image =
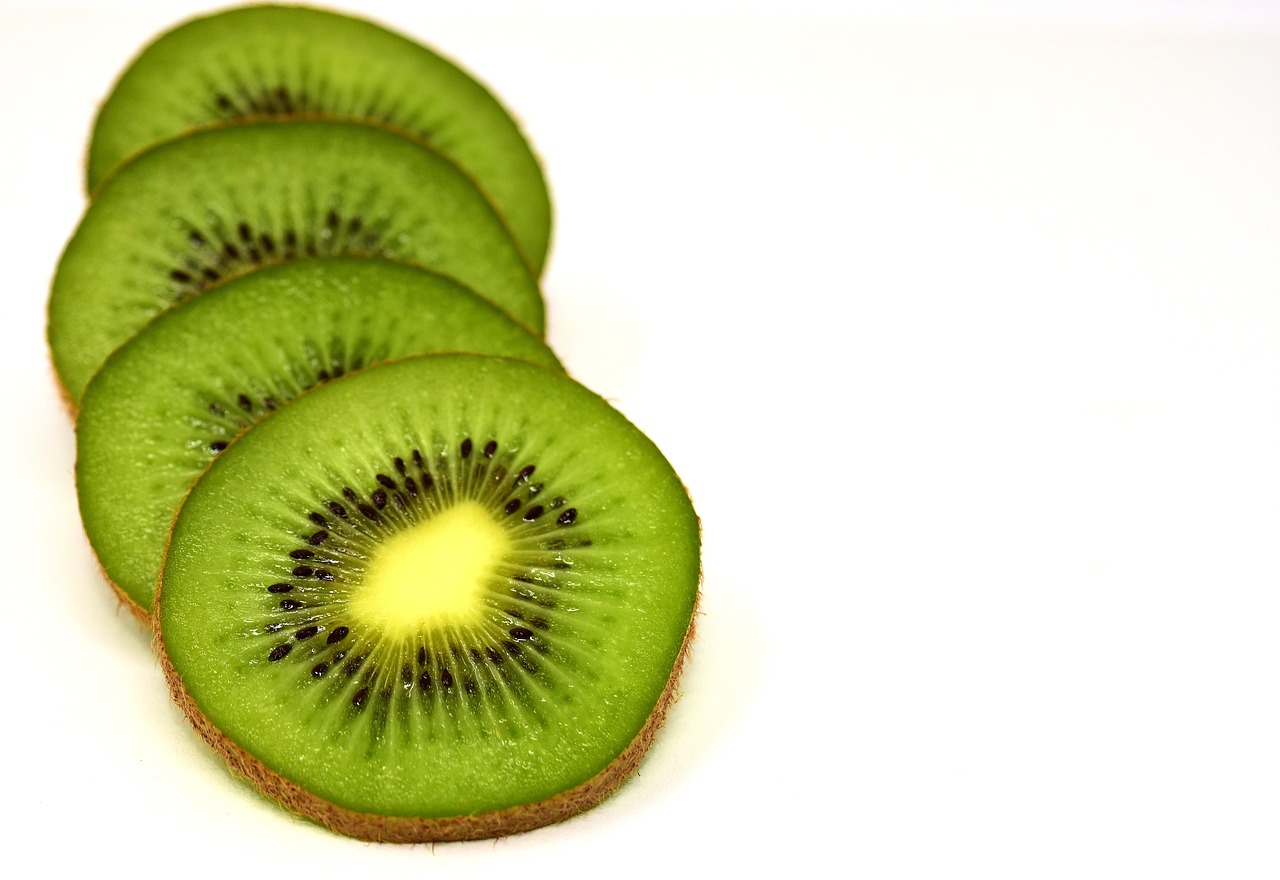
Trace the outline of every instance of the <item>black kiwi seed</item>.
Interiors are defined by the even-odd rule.
[[[318,678],[323,676],[328,670],[328,664],[324,662],[319,662],[311,670],[311,676]]]
[[[483,454],[486,459],[492,459],[497,449],[497,443],[493,440],[489,440],[486,444],[483,450]]]
[[[275,662],[280,660],[289,654],[293,646],[288,643],[284,643],[273,648],[268,655],[269,662]]]
[[[348,513],[344,507],[339,503],[335,501],[330,501],[327,504],[332,513],[342,519],[348,518]]]
[[[292,571],[293,575],[300,578],[306,578],[312,576],[314,573],[314,569],[309,566],[303,565],[295,567]]]
[[[430,690],[432,687],[432,680],[428,671],[424,670],[419,679],[419,687],[424,691]]]
[[[407,686],[412,684],[413,677],[412,670],[409,664],[403,664],[401,675],[402,683]]]
[[[517,499],[511,499],[505,506],[504,510],[507,515],[510,515],[516,512],[521,506],[521,502]]]
[[[361,503],[356,506],[360,513],[370,520],[377,522],[379,519],[377,512],[373,507],[366,503]],[[384,504],[385,502],[385,494],[384,496]]]
[[[577,510],[574,508],[569,508],[559,515],[557,522],[561,525],[569,525],[575,523],[577,516]]]
[[[297,600],[291,599],[285,599],[280,602],[280,607],[282,610],[289,611],[296,610],[303,607],[303,603]]]
[[[468,459],[472,450],[472,440],[469,438],[465,438],[460,445],[460,454],[462,459]]]
[[[295,640],[302,641],[308,639],[316,635],[319,631],[318,626],[312,625],[298,630],[295,634]]]
[[[377,509],[381,509],[386,506],[388,499],[386,492],[382,489],[377,489],[371,494],[371,499]]]
[[[237,402],[241,409],[247,412],[251,412],[253,408],[252,401],[243,393],[237,397]]]
[[[443,687],[447,688],[451,688],[454,682],[453,677],[447,668],[442,668],[440,672],[440,680]]]
[[[309,520],[324,529],[328,529],[329,525],[326,519],[321,514],[312,512],[309,516]]]
[[[528,480],[531,475],[535,472],[536,466],[532,465],[528,465],[519,471],[515,480],[517,485]]]
[[[398,486],[395,481],[388,476],[383,474],[377,474],[375,478],[379,484],[388,489],[394,490],[398,488]],[[398,463],[401,460],[397,459]]]
[[[486,646],[486,655],[491,662],[495,664],[500,664],[504,662],[504,659],[501,654],[493,646]]]
[[[323,529],[322,529],[312,534],[307,540],[309,544],[314,545],[322,544],[329,537],[329,532]]]
[[[214,441],[210,443],[210,450],[214,452],[220,452],[226,449],[229,444],[225,441],[218,440],[220,441]]]
[[[171,279],[180,283],[190,283],[193,279],[186,271],[175,269],[170,272],[169,275]]]
[[[417,661],[419,666],[425,665],[426,661],[427,655],[425,647],[420,646],[418,650],[417,657]]]
[[[544,508],[540,505],[535,505],[526,511],[523,516],[524,521],[532,521],[541,516],[544,512]]]
[[[414,462],[420,470],[424,468],[424,462],[421,454],[418,449],[413,449],[412,456]]]
[[[349,633],[349,628],[345,626],[338,626],[330,633],[326,640],[326,643],[332,645],[344,639]]]
[[[343,668],[343,673],[348,676],[352,675],[360,669],[364,662],[365,658],[364,656],[358,656],[346,664]]]
[[[358,498],[354,490],[349,487],[344,487],[342,491],[343,496],[350,502],[357,502]]]
[[[290,552],[289,556],[296,560],[302,560],[312,558],[315,554],[313,550],[301,548]]]
[[[366,686],[358,690],[352,698],[352,703],[357,709],[362,708],[368,696],[369,688]]]
[[[287,593],[293,589],[292,585],[287,583],[274,583],[268,587],[269,592],[274,593]]]
[[[394,466],[398,473],[403,477],[406,473],[406,466],[404,460],[397,456],[394,460]]]

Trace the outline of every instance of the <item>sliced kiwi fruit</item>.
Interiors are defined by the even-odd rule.
[[[325,254],[373,255],[422,266],[456,278],[539,334],[543,326],[543,305],[537,283],[502,221],[480,191],[454,165],[429,148],[384,130],[342,122],[290,122],[243,125],[203,131],[152,148],[121,168],[102,187],[63,253],[52,287],[48,332],[57,374],[74,406],[91,376],[111,352],[162,311],[232,277],[268,264]]]
[[[460,351],[508,355],[560,370],[558,361],[547,346],[499,310],[450,279],[425,270],[381,260],[346,257],[323,257],[272,266],[239,278],[161,315],[114,353],[88,385],[77,420],[77,484],[83,525],[106,575],[129,609],[148,619],[169,526],[190,485],[235,436],[310,387],[372,364],[417,353]]]
[[[340,118],[383,127],[427,141],[461,166],[491,197],[506,219],[535,271],[542,270],[550,234],[550,203],[540,167],[516,123],[490,92],[459,68],[417,43],[365,21],[325,11],[295,7],[263,6],[234,9],[188,22],[161,36],[131,63],[100,110],[88,157],[88,183],[91,191],[121,162],[152,144],[204,127],[262,119]]]
[[[699,583],[699,525],[683,485],[658,449],[610,405],[565,376],[513,359],[442,353],[387,363],[318,386],[240,436],[195,484],[175,520],[156,602],[162,661],[172,692],[199,732],[240,772],[287,807],[342,832],[373,840],[444,840],[504,835],[563,819],[602,799],[634,768],[669,705],[689,637]]]

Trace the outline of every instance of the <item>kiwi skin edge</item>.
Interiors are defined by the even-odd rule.
[[[508,836],[563,821],[596,805],[616,790],[636,769],[666,718],[667,712],[679,696],[678,681],[691,649],[701,596],[700,586],[696,594],[688,628],[667,682],[644,726],[628,745],[608,766],[586,782],[542,801],[479,814],[436,818],[389,816],[352,811],[325,800],[276,773],[217,729],[199,710],[165,652],[159,618],[162,596],[158,589],[152,615],[153,643],[172,697],[202,739],[224,758],[233,773],[248,780],[263,794],[294,813],[343,834],[370,842],[417,843],[474,840]]]
[[[99,571],[118,601],[117,611],[122,606],[141,625],[149,629],[154,625],[151,614],[141,606],[112,580],[101,563],[95,557]],[[54,383],[59,393],[63,408],[74,424],[77,415],[78,409],[57,374],[56,368],[52,368],[52,361],[50,361]]]

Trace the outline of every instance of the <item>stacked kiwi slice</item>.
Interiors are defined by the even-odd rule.
[[[517,125],[487,89],[430,50],[369,22],[303,7],[245,7],[189,22],[158,38],[129,67],[100,111],[88,159],[89,204],[59,263],[50,299],[48,336],[58,380],[76,418],[78,495],[85,531],[119,599],[154,631],[169,690],[201,736],[238,772],[286,807],[341,832],[374,841],[437,841],[506,835],[562,820],[599,802],[635,769],[671,704],[690,640],[700,575],[698,522],[683,485],[657,447],[604,400],[568,376],[543,340],[544,308],[538,281],[550,238],[550,206],[540,169]]]

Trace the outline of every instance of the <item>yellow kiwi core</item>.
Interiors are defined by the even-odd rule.
[[[352,616],[379,627],[386,638],[412,639],[426,629],[438,629],[478,622],[485,606],[481,600],[498,567],[512,546],[506,531],[481,504],[473,501],[462,501],[384,541],[371,560],[362,584],[350,599]]]

